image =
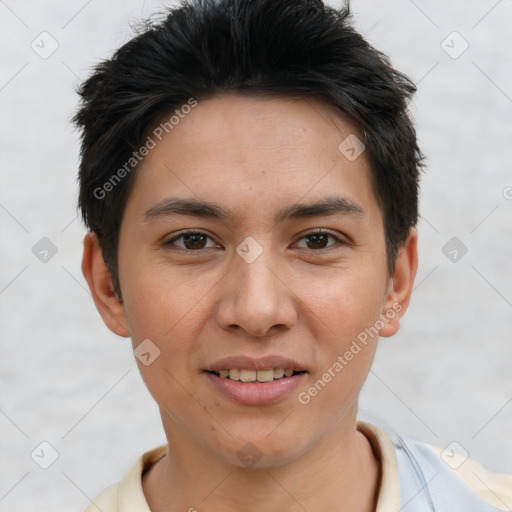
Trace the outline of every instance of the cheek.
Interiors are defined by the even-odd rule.
[[[318,430],[318,418],[322,418],[321,432],[325,433],[335,428],[347,414],[351,414],[356,410],[359,393],[367,377],[376,352],[378,335],[374,327],[379,317],[380,296],[360,287],[349,287],[342,293],[338,292],[331,295],[325,295],[325,300],[316,309],[319,315],[318,325],[325,323],[329,329],[324,329],[322,334],[315,336],[315,359],[319,362],[316,372],[310,376],[305,386],[300,391],[297,398],[303,412],[302,419],[304,429]]]
[[[154,351],[157,356],[148,365],[145,360],[137,357],[137,363],[142,377],[148,390],[158,404],[170,411],[179,404],[190,404],[190,396],[184,391],[190,388],[189,382],[196,368],[198,349],[196,341],[199,338],[204,314],[201,310],[202,305],[200,298],[205,295],[191,285],[171,279],[154,267],[151,272],[141,273],[137,276],[133,276],[127,288],[126,313],[132,336],[133,347],[137,356],[138,347],[151,340],[149,352]]]
[[[303,313],[317,318],[316,326],[322,329],[323,336],[319,336],[319,340],[324,339],[330,343],[341,344],[341,348],[348,338],[357,336],[362,330],[375,324],[379,317],[384,299],[385,284],[382,275],[371,268],[361,270],[352,269],[344,269],[318,280],[304,278],[303,287],[307,292],[303,293],[301,298],[305,306]],[[315,326],[314,322],[309,325]]]
[[[213,293],[214,287],[220,285],[219,277],[205,275],[198,277],[185,270],[170,272],[168,266],[156,262],[146,267],[139,265],[137,273],[125,276],[126,289],[125,306],[126,315],[132,337],[134,351],[145,340],[149,339],[157,347],[153,349],[159,355],[149,366],[138,360],[139,369],[149,390],[157,401],[161,402],[160,394],[178,396],[182,390],[178,383],[185,385],[197,370],[200,348],[197,342],[201,337],[205,322],[212,313],[208,302],[208,292]]]
[[[381,275],[373,270],[359,274],[355,273],[324,282],[322,287],[318,286],[308,295],[307,308],[312,311],[310,326],[314,326],[315,356],[320,363],[318,373],[312,377],[314,382],[319,382],[315,389],[311,389],[311,396],[323,395],[319,402],[329,401],[333,404],[347,403],[351,395],[356,396],[366,377],[374,357],[378,338],[378,324],[384,297],[384,282]]]
[[[172,337],[172,333],[178,331],[198,325],[198,318],[204,296],[215,284],[218,279],[206,274],[199,276],[187,270],[179,269],[171,272],[168,264],[155,262],[146,265],[135,262],[132,267],[138,271],[126,272],[125,279],[126,291],[125,308],[127,320],[131,327],[135,338],[146,337],[153,337],[162,341]]]

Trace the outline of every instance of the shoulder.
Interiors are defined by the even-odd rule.
[[[124,476],[121,481],[108,487],[92,500],[85,512],[150,512],[143,490],[142,483],[142,475],[158,460],[167,454],[167,445],[163,445],[148,451],[139,456]]]
[[[489,511],[511,510],[512,504],[512,475],[503,474],[490,471],[474,460],[469,458],[467,454],[456,453],[455,445],[444,449],[404,436],[395,435],[393,442],[395,446],[400,474],[400,480],[404,485],[402,497],[409,502],[418,501],[418,492],[424,501],[432,506],[434,510],[447,510],[446,505],[451,503],[455,510],[465,510],[461,507],[478,507],[474,510]]]
[[[469,457],[460,445],[453,443],[443,449],[398,433],[389,427],[384,430],[374,425],[358,421],[358,429],[367,436],[381,465],[381,480],[377,508],[378,512],[398,511],[403,512],[496,512],[512,510],[512,475],[493,472]],[[462,452],[457,454],[457,447]]]
[[[96,497],[91,502],[89,506],[85,512],[118,512],[118,502],[119,482],[110,486],[105,489]]]
[[[452,473],[481,498],[499,509],[508,510],[512,509],[512,474],[506,474],[490,471],[474,459],[470,458],[467,453],[458,453],[452,449],[443,449],[439,447],[425,443],[426,446],[435,454],[438,459],[443,461],[450,469]]]

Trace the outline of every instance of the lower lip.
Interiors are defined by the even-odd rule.
[[[292,376],[263,383],[246,383],[225,378],[222,378],[212,373],[204,372],[207,377],[217,390],[227,397],[240,404],[249,405],[264,405],[278,402],[297,389],[302,381],[305,377],[306,373],[297,374]]]

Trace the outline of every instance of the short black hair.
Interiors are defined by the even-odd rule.
[[[408,111],[408,101],[416,90],[414,83],[406,76],[393,68],[388,57],[374,48],[351,25],[349,4],[338,9],[326,5],[320,0],[182,0],[179,6],[166,10],[163,19],[146,21],[143,29],[115,52],[111,58],[98,64],[90,77],[79,86],[80,105],[73,121],[81,131],[81,158],[79,170],[79,205],[85,225],[98,236],[105,262],[111,274],[115,291],[122,301],[117,264],[117,251],[121,221],[138,162],[149,132],[165,118],[179,113],[178,109],[223,92],[323,99],[354,122],[364,136],[365,154],[371,166],[374,190],[384,221],[388,269],[392,273],[398,252],[418,218],[418,189],[423,157],[417,143],[415,130]]]

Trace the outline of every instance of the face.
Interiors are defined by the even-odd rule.
[[[267,99],[228,94],[201,101],[150,151],[139,168],[122,220],[118,252],[119,278],[124,302],[110,307],[104,321],[118,334],[132,337],[142,377],[159,406],[167,435],[201,449],[223,461],[242,466],[251,457],[264,467],[294,460],[334,434],[354,425],[358,395],[373,360],[378,334],[389,336],[398,329],[398,318],[405,312],[415,265],[411,250],[395,272],[409,274],[405,281],[402,275],[388,276],[383,221],[372,187],[371,175],[364,152],[357,158],[339,146],[350,134],[363,138],[356,127],[319,100],[284,98]]]

